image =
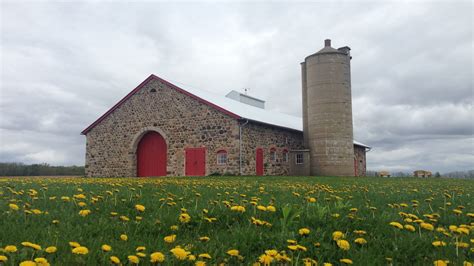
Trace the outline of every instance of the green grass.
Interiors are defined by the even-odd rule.
[[[474,219],[467,214],[473,212],[474,181],[451,179],[297,177],[232,177],[168,178],[157,179],[131,178],[110,179],[100,178],[0,178],[0,247],[15,245],[19,250],[15,253],[3,253],[9,258],[5,265],[16,265],[22,261],[44,256],[53,265],[110,265],[109,256],[118,256],[123,264],[128,264],[127,256],[136,254],[135,247],[145,246],[147,255],[158,250],[167,256],[164,264],[175,265],[185,264],[173,257],[169,250],[179,245],[195,255],[208,252],[212,257],[208,264],[253,264],[267,250],[274,249],[285,252],[292,260],[287,265],[301,265],[306,257],[321,263],[328,262],[339,265],[342,258],[349,258],[357,265],[432,265],[436,259],[449,260],[451,265],[462,265],[464,261],[474,261],[472,235]],[[400,212],[412,214],[435,226],[435,231],[421,230],[416,222],[405,222]],[[333,231],[342,231],[352,246],[347,251],[340,249],[332,239]],[[76,241],[90,250],[86,256],[71,253],[70,241]],[[470,230],[470,235],[449,232],[448,226],[465,224]],[[274,205],[277,212],[259,211],[251,203],[253,197],[262,206]],[[394,221],[415,226],[416,231],[400,230],[388,225]],[[291,239],[297,240],[299,245],[306,247],[307,251],[290,251],[286,242]],[[179,222],[178,217],[183,207],[191,217],[191,222],[184,224]],[[43,250],[34,251],[21,245],[24,240],[41,245]],[[227,204],[245,206],[245,213],[232,212]],[[272,226],[258,226],[250,222],[252,217],[268,222]],[[241,257],[232,257],[225,253],[231,249],[239,250]],[[175,243],[165,243],[164,236],[176,234]],[[43,252],[47,246],[56,246],[59,250],[53,254]],[[307,236],[299,236],[299,228],[308,228],[312,232]],[[367,244],[362,246],[353,242],[358,237],[366,238]],[[438,240],[445,241],[446,247],[433,247],[432,242]],[[112,251],[106,253],[100,250],[103,243],[112,246]],[[86,218],[79,215],[80,209],[88,209],[92,212]],[[455,241],[468,243],[469,248],[456,248]],[[25,210],[41,209],[42,214],[26,214]],[[203,220],[204,216],[218,218],[213,224]],[[134,208],[137,203],[147,208],[141,213]],[[86,200],[72,199],[77,194],[85,194]],[[150,264],[148,255],[139,262],[144,265]],[[130,217],[130,222],[120,221],[121,214]],[[203,243],[197,239],[207,235],[211,240]],[[21,207],[16,211],[9,208],[11,202]],[[368,234],[359,236],[353,230],[364,230]],[[120,240],[121,233],[129,236],[127,241]],[[445,228],[446,234],[436,231],[438,227]],[[454,214],[453,209],[462,209],[462,214]],[[307,202],[309,197],[316,198],[316,203]],[[70,201],[61,200],[62,195],[70,197]],[[436,214],[431,221],[425,214]],[[136,221],[135,216],[142,216],[142,221]],[[178,225],[178,230],[171,230],[172,225]],[[78,205],[81,201],[86,203],[85,208]],[[30,189],[34,189],[38,194],[31,195]],[[419,202],[417,207],[412,205],[415,200]],[[110,212],[117,212],[118,216],[112,216]],[[59,224],[53,224],[53,220],[59,220]],[[191,265],[196,261],[185,261]],[[207,208],[208,214],[202,212]]]

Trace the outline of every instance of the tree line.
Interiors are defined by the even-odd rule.
[[[38,164],[29,164],[18,163],[12,162],[14,163],[0,163],[0,176],[61,176],[66,175],[81,176],[85,175],[84,166],[52,166],[46,163]]]

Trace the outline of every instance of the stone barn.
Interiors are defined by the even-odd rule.
[[[151,75],[81,133],[86,135],[86,175],[91,177],[150,176],[192,176],[223,175],[315,175],[312,157],[311,145],[305,144],[302,118],[274,112],[265,109],[265,101],[234,91],[225,96],[217,95],[206,91],[183,89],[155,75]],[[351,172],[339,174],[331,171],[328,175],[364,176],[366,169],[366,152],[369,147],[352,139],[352,117],[350,117],[350,130]],[[337,151],[331,141],[328,150]],[[308,142],[313,139],[309,135]],[[317,144],[322,143],[319,138]],[[341,157],[336,154],[335,158]]]

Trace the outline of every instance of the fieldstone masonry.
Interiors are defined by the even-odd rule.
[[[206,147],[206,174],[239,174],[239,126],[242,122],[212,107],[178,91],[157,80],[153,79],[143,87],[87,133],[86,156],[86,176],[102,177],[137,176],[136,160],[136,149],[141,138],[147,131],[155,131],[161,134],[166,141],[168,149],[167,174],[171,176],[181,176],[185,174],[184,164],[185,148],[198,147]],[[249,122],[242,129],[242,167],[244,175],[255,175],[255,152],[257,147],[263,148],[264,152],[265,174],[272,175],[281,175],[288,174],[289,164],[283,161],[283,149],[301,148],[302,144],[302,132]],[[219,150],[225,150],[228,154],[228,163],[224,165],[217,165],[216,155]],[[277,158],[275,162],[270,161],[268,154],[273,146],[277,151]]]

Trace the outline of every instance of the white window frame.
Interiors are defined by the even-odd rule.
[[[304,164],[304,154],[302,153],[296,153],[295,156],[295,164],[302,165],[300,164]]]
[[[270,150],[270,161],[272,162],[276,162],[277,160],[277,155],[276,150],[277,149],[273,148],[271,149]]]
[[[222,150],[218,152],[216,156],[217,164],[218,165],[227,165],[228,160],[227,151],[223,150]]]
[[[286,150],[284,150],[283,153],[283,159],[286,164],[289,160],[289,152]]]

